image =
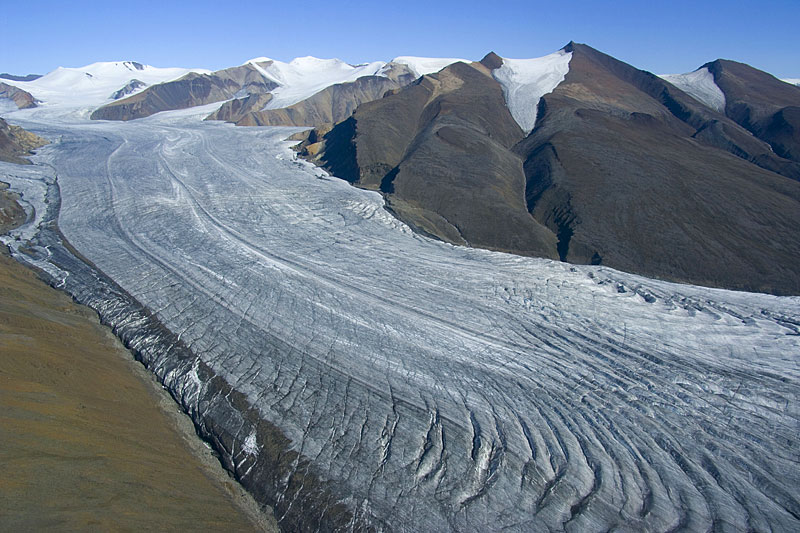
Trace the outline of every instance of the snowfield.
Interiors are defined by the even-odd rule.
[[[274,505],[283,527],[293,530],[297,508],[305,519],[334,520],[331,509],[347,509],[349,518],[334,527],[418,531],[707,531],[797,531],[800,527],[800,298],[725,291],[651,280],[602,267],[581,266],[448,245],[416,235],[386,212],[379,194],[359,190],[295,158],[284,140],[294,129],[241,127],[201,121],[209,109],[164,113],[130,123],[92,122],[43,108],[13,113],[11,120],[53,141],[36,156],[34,168],[0,164],[0,180],[9,181],[36,208],[37,219],[6,239],[19,259],[44,265],[59,284],[93,305],[142,356],[201,425],[219,438],[219,450],[246,486]],[[511,95],[539,93],[563,77],[569,57],[562,53],[540,64],[509,61],[504,74]],[[59,229],[82,255],[153,313],[172,334],[146,327],[147,320],[120,305],[119,292],[98,272],[72,258],[44,223],[59,209]],[[295,454],[280,477],[263,474],[276,445],[267,445],[260,420],[277,429]],[[324,500],[317,484],[288,484],[289,473],[322,479],[334,500]],[[259,419],[246,415],[231,390],[243,397]],[[204,368],[223,378],[230,390],[223,394]],[[194,360],[173,358],[178,345],[192,351]],[[241,411],[218,415],[224,401]]]
[[[433,58],[409,56],[400,56],[393,59],[391,62],[405,65],[418,77],[435,73],[454,63],[461,62],[470,63],[470,60],[455,58]]]
[[[523,131],[527,134],[533,130],[536,122],[539,101],[541,97],[553,91],[565,78],[569,70],[569,63],[572,57],[572,52],[560,51],[543,57],[530,59],[511,59],[503,58],[503,66],[493,71],[493,76],[502,86],[507,106],[513,117]]]
[[[724,94],[720,88],[716,85],[713,74],[706,68],[701,68],[690,73],[682,74],[661,75],[660,77],[682,90],[699,101],[721,113],[725,112],[726,99]]]
[[[376,62],[355,66],[346,63],[338,59],[321,59],[308,56],[294,59],[287,63],[263,57],[253,59],[246,62],[253,66],[267,79],[275,82],[280,86],[272,91],[273,97],[265,109],[276,109],[290,106],[301,101],[334,84],[352,82],[361,77],[378,75],[386,63]],[[258,63],[271,62],[265,69]]]
[[[59,68],[34,81],[26,82],[3,80],[7,84],[13,85],[32,94],[43,106],[72,107],[96,107],[112,101],[111,95],[134,79],[141,81],[147,86],[177,79],[191,72],[202,73],[211,72],[203,69],[167,68],[159,68],[128,61],[122,62],[100,62],[77,68]]]
[[[253,65],[266,78],[280,85],[272,91],[273,97],[264,109],[277,109],[287,107],[306,99],[332,85],[351,82],[365,76],[385,76],[389,63],[379,61],[355,65],[351,65],[339,59],[322,59],[309,56],[294,59],[287,63],[264,57],[251,59],[247,63]],[[425,58],[408,56],[395,58],[390,62],[406,65],[417,77],[436,72],[455,62],[463,60],[447,58]],[[265,68],[260,64],[271,61]]]

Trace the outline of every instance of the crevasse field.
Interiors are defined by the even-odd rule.
[[[9,181],[37,213],[32,222],[7,239],[19,258],[44,267],[60,285],[70,288],[70,267],[49,259],[61,244],[35,240],[54,210],[53,182],[56,178],[62,200],[57,221],[64,236],[85,258],[147,308],[199,358],[284,435],[304,460],[293,462],[331,485],[336,501],[352,513],[347,527],[405,531],[670,531],[797,531],[800,527],[800,300],[666,283],[599,267],[579,266],[453,246],[418,236],[384,210],[380,195],[359,190],[295,158],[284,139],[295,130],[283,128],[242,128],[201,121],[204,109],[167,113],[128,123],[95,122],[45,108],[13,114],[15,122],[53,141],[36,155],[34,168],[0,164],[0,180]],[[265,451],[260,437],[244,421],[231,435],[234,466],[253,465]],[[317,511],[303,490],[288,492],[279,488],[264,490],[285,528],[292,506]],[[170,386],[190,404],[207,385],[194,367],[170,374]],[[250,467],[236,471],[248,487],[255,483]],[[194,416],[203,417],[204,404],[196,401]],[[93,290],[90,282],[80,281],[83,292]],[[94,305],[104,313],[101,294]]]

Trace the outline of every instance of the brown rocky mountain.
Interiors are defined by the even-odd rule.
[[[506,107],[500,85],[492,78],[489,70],[480,64],[455,63],[436,74],[424,76],[411,85],[387,97],[362,105],[351,118],[341,123],[327,135],[320,161],[336,175],[362,187],[384,192],[389,206],[400,218],[419,230],[451,242],[556,258],[556,236],[528,214],[524,200],[525,179],[521,159],[510,151],[524,136]]]
[[[3,83],[0,83],[0,99],[8,99],[12,100],[18,109],[23,109],[36,107],[36,102],[33,96],[27,92],[14,86]]]
[[[352,116],[329,131],[312,132],[303,147],[306,156],[358,186],[383,191],[389,208],[410,225],[450,242],[584,263],[597,263],[650,276],[713,286],[800,295],[800,233],[800,167],[731,119],[711,109],[665,81],[583,45],[571,43],[564,50],[573,53],[565,80],[539,102],[537,126],[526,138],[506,108],[500,84],[490,74],[503,60],[492,54],[478,64],[454,64],[382,99],[361,105]]]
[[[298,103],[285,108],[262,110],[268,101],[265,95],[248,96],[244,99],[227,102],[216,112],[207,118],[214,120],[226,120],[240,126],[307,126],[311,127],[339,122],[349,117],[359,105],[382,97],[386,92],[400,87],[414,80],[412,75],[399,81],[380,76],[365,76],[353,82],[337,84],[331,86]]]
[[[262,93],[260,94],[249,94],[243,97],[230,100],[223,103],[221,107],[209,115],[205,120],[220,120],[237,124],[250,115],[259,112],[271,101],[273,97],[271,93]],[[256,125],[254,124],[249,124],[250,120],[247,125]]]
[[[726,96],[725,114],[760,139],[768,143],[777,155],[800,163],[800,87],[782,81],[764,72],[745,64],[727,60],[720,59],[704,65],[712,73],[715,82]]]
[[[266,80],[256,68],[267,64],[246,64],[206,74],[190,73],[177,80],[154,85],[137,94],[116,101],[99,108],[92,113],[91,119],[114,120],[129,120],[146,117],[161,111],[181,109],[218,102],[232,98],[240,91],[245,91],[251,94],[265,93],[276,87],[276,83]]]
[[[271,99],[271,95],[265,94],[250,95],[224,103],[220,109],[209,115],[208,120],[223,120],[234,123],[239,126],[303,126],[316,127],[341,121],[349,117],[359,105],[381,98],[388,91],[396,89],[411,83],[417,77],[404,65],[389,62],[385,76],[364,76],[352,82],[335,84],[320,91],[310,97],[290,106],[283,108],[263,110]]]
[[[46,144],[47,141],[25,130],[18,126],[10,125],[0,117],[0,161],[22,164],[31,164],[24,156],[30,155],[31,151]]]

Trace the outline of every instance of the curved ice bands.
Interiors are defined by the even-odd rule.
[[[43,152],[57,171],[62,193],[61,229],[77,249],[146,306],[206,365],[289,439],[297,459],[289,466],[331,483],[356,523],[397,530],[637,531],[698,530],[796,531],[800,526],[799,409],[800,300],[663,283],[597,267],[582,267],[455,247],[421,238],[390,217],[376,194],[360,191],[292,159],[283,141],[287,130],[235,128],[166,116],[130,124],[60,125],[65,140]],[[321,512],[311,487],[267,496],[285,508]],[[229,438],[239,462],[271,450],[248,428]],[[174,378],[186,387],[200,377],[191,366]]]

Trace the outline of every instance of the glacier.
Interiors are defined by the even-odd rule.
[[[35,156],[32,168],[0,163],[0,179],[20,191],[37,216],[4,239],[17,258],[45,269],[52,281],[95,309],[147,366],[157,374],[219,453],[222,461],[259,500],[273,506],[280,524],[287,530],[508,531],[797,531],[800,524],[800,299],[705,288],[653,280],[598,266],[582,266],[449,245],[416,234],[385,211],[381,195],[355,188],[294,157],[286,138],[297,128],[241,128],[202,121],[208,108],[162,113],[130,123],[90,122],[81,115],[42,108],[12,113],[11,121],[53,141]]]
[[[661,78],[669,82],[704,104],[721,113],[725,113],[726,99],[725,95],[717,85],[712,74],[707,67],[702,67],[692,72],[683,74],[674,74],[660,75]]]
[[[569,70],[569,64],[572,58],[572,52],[559,51],[546,56],[530,59],[513,59],[503,58],[503,63],[501,67],[492,71],[492,75],[502,86],[505,100],[510,112],[517,123],[526,135],[532,131],[536,123],[539,102],[541,97],[552,92],[565,78]]]

